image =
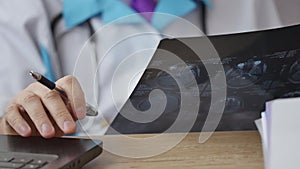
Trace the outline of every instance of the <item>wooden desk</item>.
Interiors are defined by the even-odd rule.
[[[96,159],[86,165],[83,169],[119,169],[136,168],[157,169],[164,168],[162,169],[184,168],[193,169],[191,168],[204,169],[263,169],[263,162],[261,140],[258,132],[254,131],[249,131],[245,132],[216,132],[205,144],[199,144],[198,141],[199,133],[191,133],[178,145],[169,151],[160,155],[154,157],[141,159],[133,159],[117,156],[105,151]],[[100,138],[105,142],[114,139],[118,139],[119,136],[104,136]],[[152,135],[135,135],[135,137],[148,137]],[[127,147],[129,152],[132,147]]]

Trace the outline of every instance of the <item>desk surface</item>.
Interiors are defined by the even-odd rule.
[[[164,168],[162,169],[173,168],[186,168],[193,169],[191,168],[212,169],[216,168],[229,169],[234,169],[238,168],[249,169],[263,169],[263,162],[261,142],[259,133],[255,131],[249,131],[245,132],[215,132],[212,136],[205,144],[198,144],[199,133],[191,133],[179,144],[169,151],[160,155],[154,157],[141,159],[132,159],[118,156],[105,151],[97,158],[85,166],[84,169],[107,169],[142,168],[157,169]],[[104,144],[109,141],[117,139],[121,136],[104,136],[99,138],[104,141]],[[148,137],[154,135],[133,135],[133,137]],[[132,150],[130,146],[125,149]]]

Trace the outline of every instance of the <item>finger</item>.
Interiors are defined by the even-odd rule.
[[[63,100],[57,91],[51,90],[50,90],[44,86],[38,83],[34,83],[28,87],[28,89],[40,97],[44,105],[51,116],[49,116],[50,120],[54,126],[56,134],[55,136],[61,136],[61,135],[74,133],[76,130],[76,125],[70,112],[67,108],[64,101]]]
[[[75,114],[78,119],[82,119],[85,118],[86,114],[86,111],[84,94],[80,85],[76,78],[72,76],[67,76],[62,78],[56,82],[58,86],[64,90],[68,97],[71,105],[72,110]]]
[[[41,136],[39,132],[35,126],[35,125],[27,113],[23,107],[19,105],[19,110],[20,114],[30,127],[31,129],[31,136]]]
[[[68,108],[65,104],[64,100],[62,99],[60,94],[56,91],[55,90],[51,90],[44,86],[39,83],[32,83],[27,89],[34,93],[40,97],[44,105],[51,116],[49,116],[50,120],[54,125],[56,133],[56,135],[69,134],[74,133],[76,130],[76,124],[73,119],[72,114],[69,112],[73,110],[68,110]]]
[[[17,133],[4,118],[1,118],[0,123],[0,128],[1,126],[0,132],[1,134],[8,135],[21,135]]]
[[[49,112],[56,123],[62,131],[66,134],[70,134],[75,132],[76,130],[76,125],[71,115],[61,97],[58,92],[51,90],[49,90],[49,91],[43,94],[39,93],[37,94],[42,95],[41,98],[43,103]]]
[[[27,90],[24,90],[17,98],[17,104],[22,105],[22,106],[25,110],[34,124],[37,129],[42,136],[46,138],[50,138],[54,136],[55,132],[54,128],[49,119],[46,113],[42,103],[39,96],[32,92]]]
[[[60,128],[56,123],[52,116],[49,116],[49,118],[51,122],[54,126],[55,132],[55,136],[53,137],[61,137],[65,135],[66,134],[68,133],[66,133],[61,129]]]
[[[31,127],[32,133],[31,135],[34,136],[41,136],[41,135],[37,129],[36,128],[33,122],[30,118],[28,114],[26,112],[23,107],[19,107],[20,114],[21,114],[24,119],[29,125]],[[58,126],[54,120],[51,116],[48,116],[48,117],[53,125],[55,130],[55,137],[60,137],[65,135],[64,133]]]
[[[27,137],[31,135],[32,133],[30,126],[27,123],[23,118],[20,113],[18,106],[19,108],[19,106],[15,104],[12,104],[8,106],[5,111],[5,121],[7,121],[10,126],[20,135],[24,137]]]

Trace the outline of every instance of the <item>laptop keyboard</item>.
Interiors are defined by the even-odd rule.
[[[28,153],[8,152],[0,152],[0,169],[37,169],[41,168],[54,160],[58,158],[58,156],[57,155],[49,154],[38,154]]]

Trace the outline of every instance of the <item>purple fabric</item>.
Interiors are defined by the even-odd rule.
[[[138,12],[141,13],[141,14],[147,21],[151,22],[152,17],[152,13],[144,13],[147,12],[154,12],[156,4],[154,1],[155,0],[132,0],[131,3],[131,7]]]

